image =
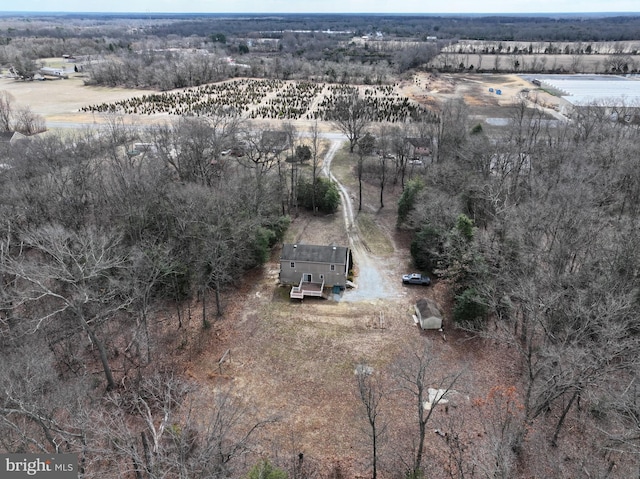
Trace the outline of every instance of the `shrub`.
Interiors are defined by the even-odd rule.
[[[460,214],[457,218],[456,225],[457,230],[460,234],[467,242],[471,242],[473,238],[474,234],[474,225],[472,220],[464,214]]]
[[[487,316],[488,308],[475,288],[468,288],[455,297],[453,315],[454,319],[456,323],[467,327],[471,327],[475,329],[479,329],[483,327]]]
[[[315,199],[316,207],[319,212],[330,214],[336,211],[340,204],[340,196],[339,191],[335,183],[328,179],[324,178],[318,178],[315,187]],[[314,188],[311,182],[307,179],[302,179],[298,185],[298,201],[300,205],[309,210],[313,210],[313,200]]]
[[[340,202],[340,195],[336,185],[332,182],[330,182],[324,193],[321,204],[321,211],[328,213],[334,213],[338,209]]]
[[[271,464],[268,460],[264,459],[254,466],[247,475],[247,479],[287,479],[288,477],[285,471],[276,467]]]
[[[424,183],[419,179],[409,180],[398,202],[398,209],[396,226],[399,228],[407,221],[409,214],[415,207],[418,194],[424,187]]]
[[[270,246],[274,240],[276,235],[272,230],[262,227],[258,227],[255,232],[255,236],[253,244],[253,249],[256,266],[264,263],[268,260],[270,252]]]
[[[269,229],[274,233],[272,240],[269,244],[269,247],[273,247],[275,244],[280,242],[283,238],[285,233],[289,227],[292,219],[288,216],[279,216],[269,224],[265,226]]]
[[[424,271],[432,271],[441,266],[442,254],[443,237],[440,231],[426,223],[416,234],[411,244],[411,253],[413,261],[416,267]]]

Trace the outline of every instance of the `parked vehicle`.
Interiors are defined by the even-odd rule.
[[[402,276],[402,282],[405,284],[417,284],[426,286],[430,284],[431,281],[429,277],[418,273],[412,273],[410,274],[406,274]]]

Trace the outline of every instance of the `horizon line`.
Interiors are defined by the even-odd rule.
[[[482,15],[500,16],[545,15],[640,15],[640,11],[551,11],[537,12],[533,11],[529,12],[388,12],[384,11],[368,12],[339,12],[335,11],[329,12],[297,12],[293,11],[271,12],[248,11],[242,12],[198,12],[154,11],[87,11],[53,10],[42,11],[34,10],[0,10],[0,14],[88,14],[119,15],[135,14],[140,15],[306,15],[417,15],[426,16],[433,15],[440,16],[444,15],[449,16]]]

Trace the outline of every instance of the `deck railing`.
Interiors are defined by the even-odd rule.
[[[306,296],[322,297],[325,281],[324,280],[320,283],[308,282],[304,281],[304,276],[300,282],[298,286],[293,286],[290,293],[290,298],[295,299],[302,299]]]

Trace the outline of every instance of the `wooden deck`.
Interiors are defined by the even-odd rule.
[[[324,285],[324,281],[320,283],[307,282],[301,281],[298,286],[293,286],[290,293],[290,299],[302,299],[306,296],[318,297],[322,297],[323,293]]]

